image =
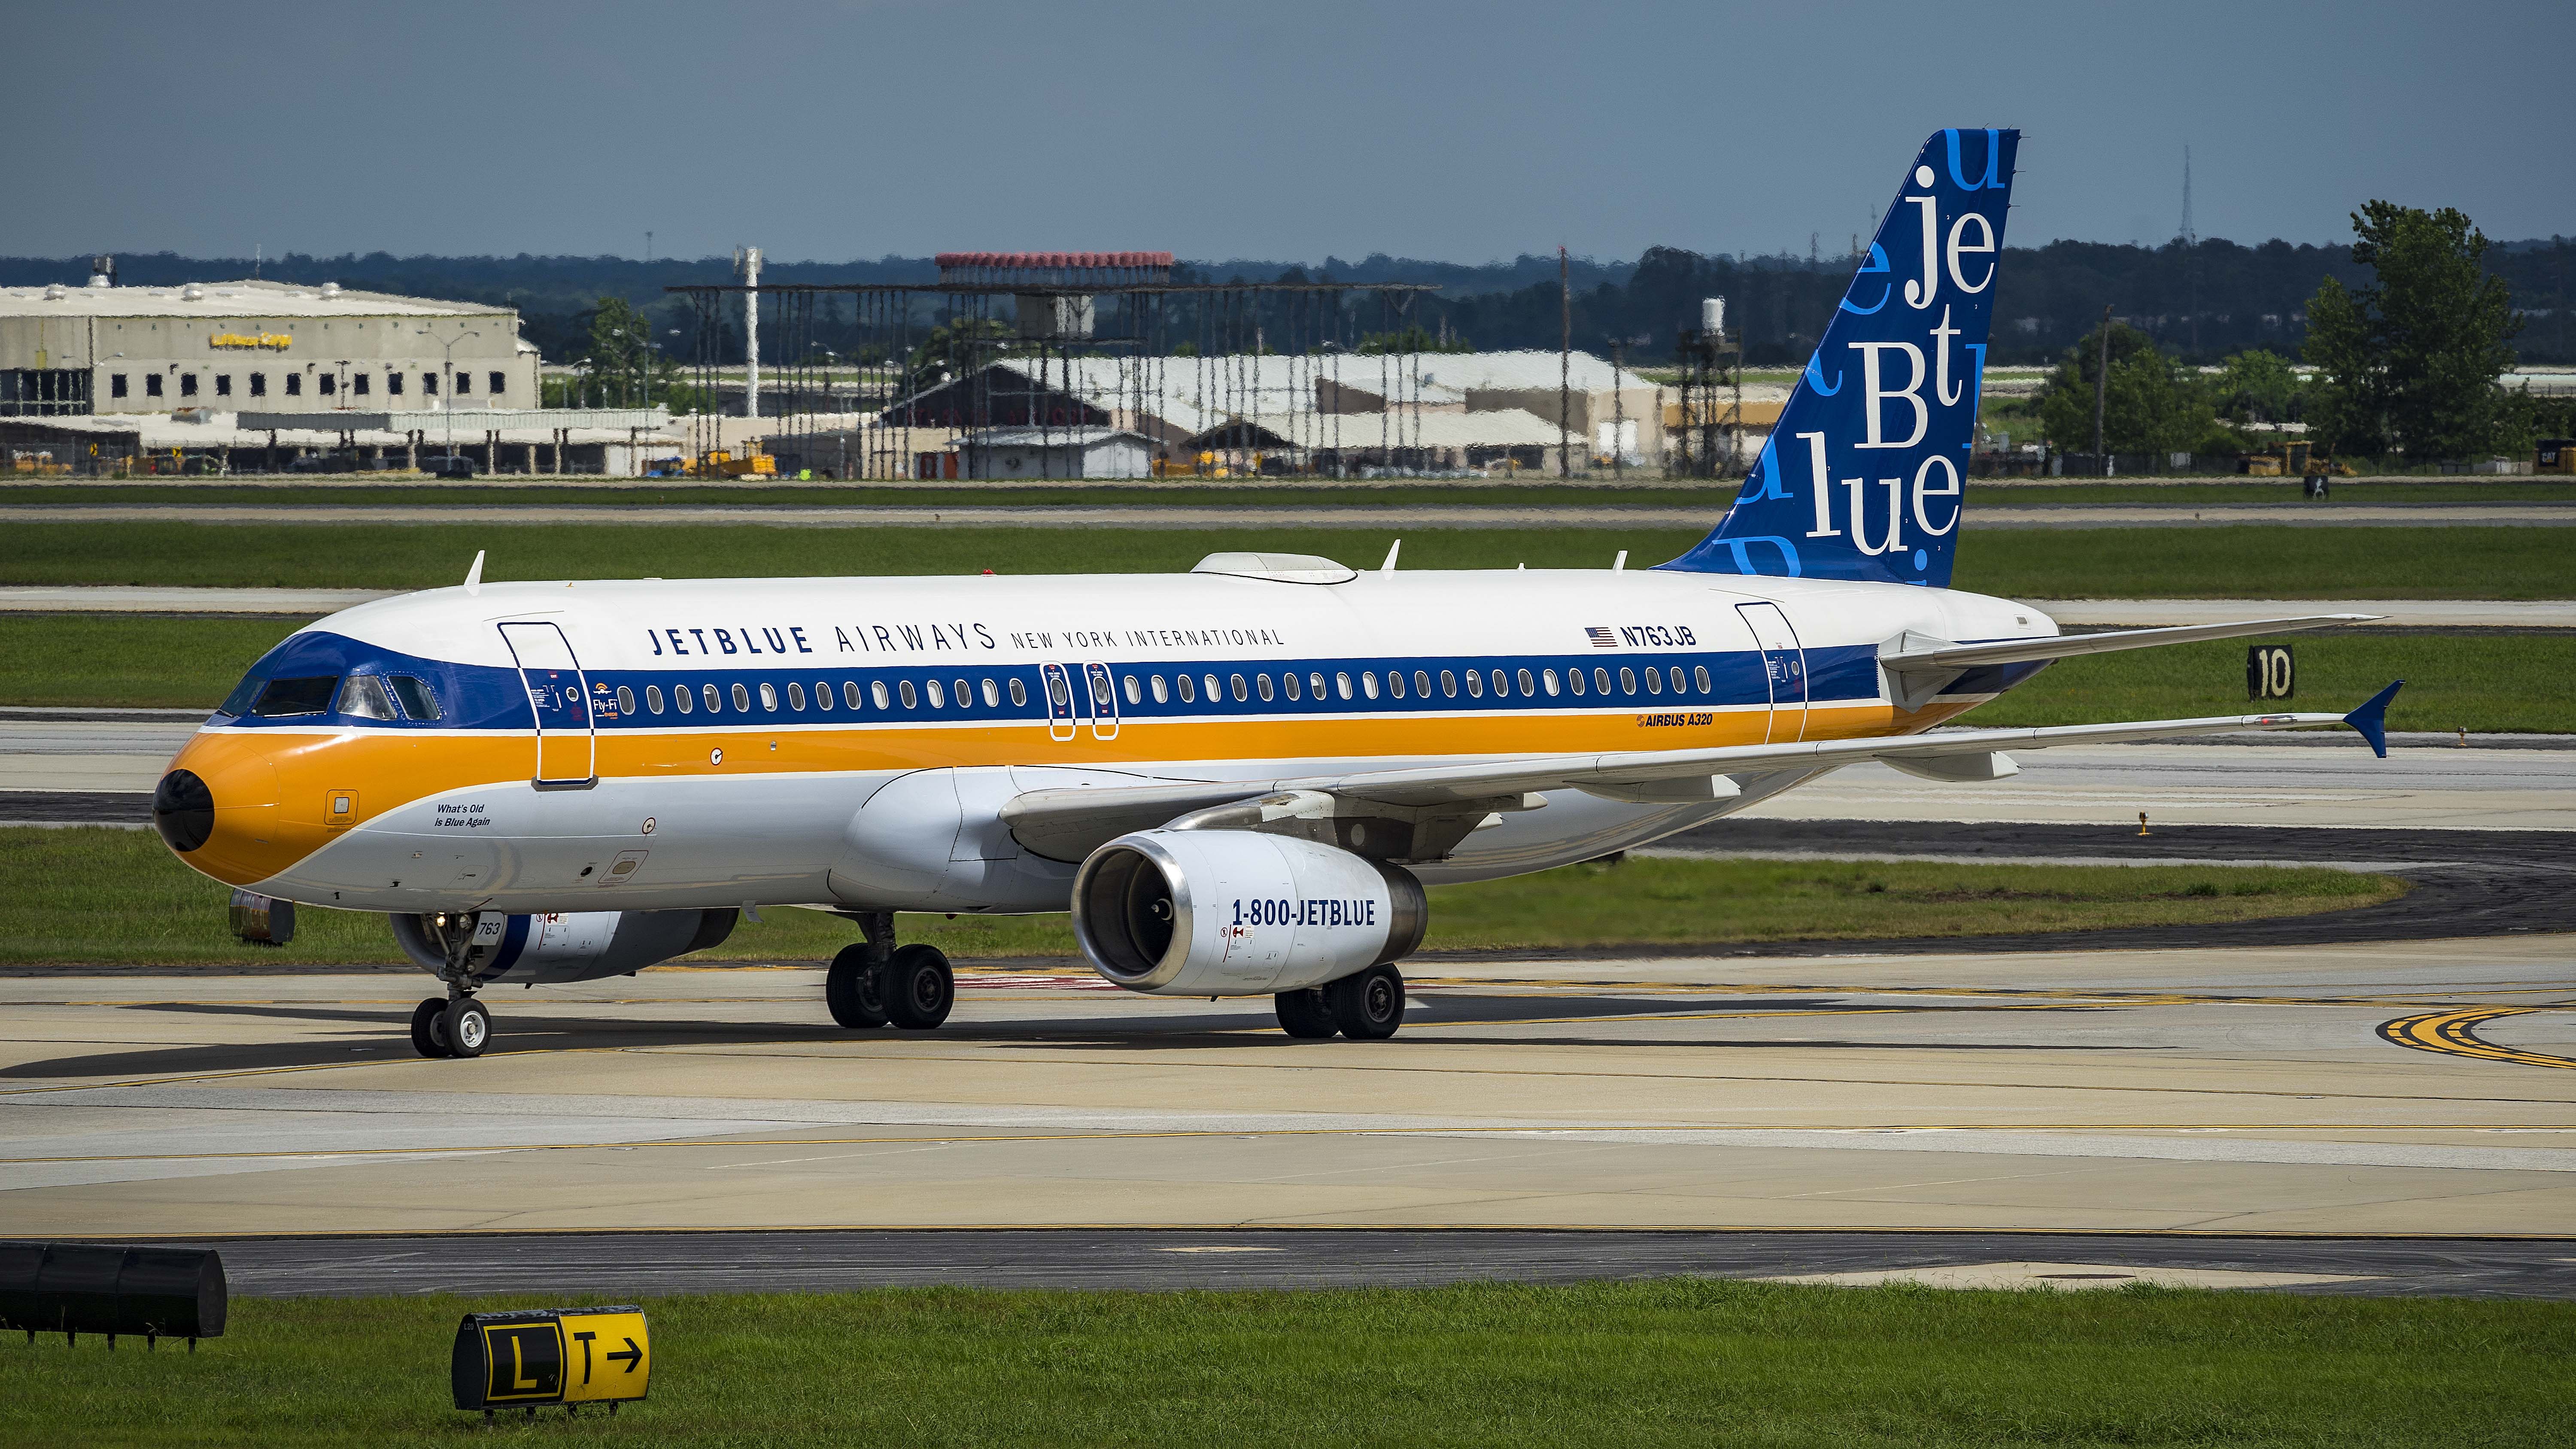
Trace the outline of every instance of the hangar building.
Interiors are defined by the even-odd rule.
[[[0,418],[165,413],[186,408],[287,413],[428,411],[453,400],[474,407],[533,408],[539,404],[537,349],[520,339],[515,309],[346,290],[333,283],[311,285],[249,280],[164,287],[120,287],[104,268],[85,286],[0,287]]]

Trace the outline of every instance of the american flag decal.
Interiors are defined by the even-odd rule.
[[[1617,641],[1611,628],[1600,626],[1589,626],[1584,630],[1595,648],[1617,648]]]

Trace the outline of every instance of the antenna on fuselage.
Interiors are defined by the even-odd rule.
[[[1622,549],[1617,552],[1613,565],[1613,571],[1624,571],[1630,551]]]
[[[463,584],[464,589],[471,595],[479,594],[479,590],[486,551],[478,550]]]
[[[1401,545],[1400,537],[1392,543],[1380,569],[1380,573],[1391,573],[1395,570]]]

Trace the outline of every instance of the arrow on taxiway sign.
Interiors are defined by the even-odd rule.
[[[634,1338],[625,1336],[626,1351],[608,1353],[603,1356],[607,1362],[626,1361],[625,1372],[629,1374],[636,1372],[644,1355],[643,1351]]]

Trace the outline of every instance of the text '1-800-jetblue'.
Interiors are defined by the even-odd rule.
[[[2004,749],[2348,722],[2380,746],[2388,690],[2350,715],[2287,714],[2007,730],[1932,730],[2065,656],[2349,622],[2348,614],[2068,637],[2030,605],[1948,589],[2019,134],[1970,128],[1925,143],[1736,501],[1707,539],[1667,565],[1636,571],[1359,571],[1320,557],[1227,552],[1180,576],[845,578],[479,584],[387,598],[318,621],[269,652],[176,758],[154,798],[158,829],[183,860],[214,878],[275,899],[386,915],[408,955],[447,986],[414,1014],[424,1054],[475,1056],[491,1036],[479,987],[619,975],[721,942],[741,909],[796,904],[848,917],[860,938],[833,963],[825,996],[843,1026],[936,1027],[954,999],[948,963],[932,947],[895,945],[894,912],[1071,913],[1083,953],[1108,981],[1147,994],[1272,997],[1291,1036],[1388,1037],[1405,1009],[1398,963],[1423,938],[1426,884],[1512,876],[1597,857],[1714,820],[1851,762],[1875,760],[1932,780],[1989,781],[2015,772]]]

